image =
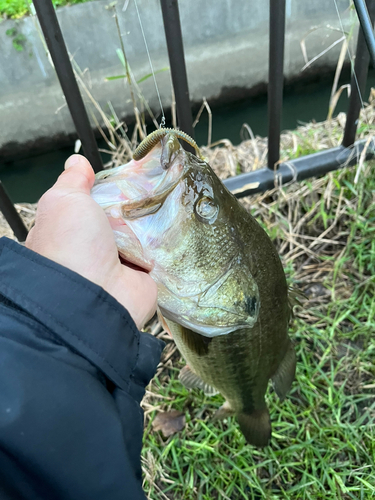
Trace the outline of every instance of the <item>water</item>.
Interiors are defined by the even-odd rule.
[[[74,145],[27,158],[8,162],[0,168],[0,177],[13,202],[36,202],[44,192],[52,186],[58,176],[63,170],[65,159],[75,151]],[[213,119],[212,142],[226,137],[234,144],[238,144],[241,140],[242,123],[246,123],[252,128],[254,135],[267,136],[267,100],[266,95],[222,107],[213,110]],[[322,83],[306,84],[301,84],[285,91],[282,124],[282,130],[294,129],[300,124],[314,120],[321,121],[325,119],[327,115],[332,79]],[[199,145],[206,144],[207,140],[208,123],[207,114],[203,114],[196,128],[196,139]],[[347,98],[344,91],[336,108],[336,114],[347,109]],[[371,71],[368,80],[365,98],[369,95],[370,88],[375,85],[375,71]],[[104,143],[99,145],[104,148]]]
[[[299,125],[313,121],[323,121],[327,118],[329,101],[331,92],[333,78],[321,82],[300,84],[284,91],[283,110],[281,130],[293,130]],[[268,119],[267,114],[267,96],[263,95],[254,99],[224,107],[213,112],[213,142],[222,138],[228,138],[234,144],[238,144],[241,140],[240,136],[242,125],[246,122],[251,128],[254,135],[267,136]],[[207,144],[207,116],[203,117],[197,127],[196,134],[197,144]],[[336,107],[334,117],[340,112],[346,112],[348,105],[348,100],[346,90],[344,90]],[[368,98],[371,87],[375,87],[375,70],[371,70],[369,74],[364,99]],[[340,82],[340,85],[348,81]],[[248,138],[248,132],[245,137]]]

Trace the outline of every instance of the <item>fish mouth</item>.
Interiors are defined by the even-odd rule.
[[[167,168],[161,165],[161,157],[166,151],[165,140],[158,144],[143,158],[137,161],[133,159],[128,163],[115,168],[97,173],[95,182],[91,192],[91,197],[104,209],[114,233],[121,263],[126,266],[135,270],[150,273],[154,267],[153,263],[146,258],[145,251],[131,223],[156,213],[179,183],[184,172],[185,158],[185,152],[181,147],[176,139],[175,149],[171,157],[172,161]]]
[[[174,313],[163,307],[159,304],[158,306],[163,317],[181,325],[205,337],[212,338],[223,335],[226,335],[234,331],[245,328],[249,328],[249,324],[239,324],[241,323],[226,326],[208,325],[200,322],[196,320],[193,322],[186,316],[179,314]]]
[[[114,218],[133,219],[152,213],[160,207],[179,182],[183,174],[185,161],[185,153],[179,144],[179,151],[175,154],[174,161],[165,169],[161,164],[161,157],[165,151],[165,144],[158,144],[141,160],[132,160],[127,164],[97,173],[95,182],[91,192],[92,198],[110,215]]]
[[[144,262],[140,263],[140,261],[134,262],[130,259],[129,258],[125,257],[119,252],[119,259],[122,265],[123,265],[131,269],[139,272],[143,272],[147,274],[149,274],[152,270],[152,268],[145,263]]]
[[[141,243],[132,229],[122,218],[114,218],[110,215],[107,214],[109,223],[113,231],[114,237],[118,252],[119,259],[122,265],[124,265],[134,270],[141,271],[149,274],[152,270],[154,266],[153,262],[147,258]]]

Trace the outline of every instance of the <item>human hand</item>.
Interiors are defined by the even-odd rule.
[[[59,177],[54,186],[43,195],[38,204],[35,223],[26,240],[26,247],[74,271],[103,288],[127,309],[138,327],[141,328],[147,320],[151,318],[156,309],[157,288],[155,283],[149,275],[144,272],[132,269],[120,263],[113,233],[104,211],[89,195],[95,179],[94,172],[89,162],[82,155],[73,155],[67,160],[64,171]]]

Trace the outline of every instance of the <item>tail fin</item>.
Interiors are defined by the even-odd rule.
[[[269,413],[267,408],[260,410],[254,410],[251,414],[242,413],[237,416],[240,428],[248,443],[257,447],[264,447],[268,445],[271,437],[271,425]]]

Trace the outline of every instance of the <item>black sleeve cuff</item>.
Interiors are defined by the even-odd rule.
[[[137,399],[141,400],[145,388],[154,374],[163,348],[164,343],[148,334],[138,331],[128,311],[103,289],[74,272],[4,237],[0,241],[0,294],[43,324],[57,336],[59,340],[70,346],[103,372],[108,379]]]

